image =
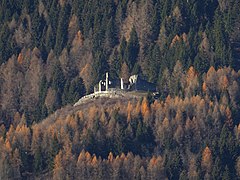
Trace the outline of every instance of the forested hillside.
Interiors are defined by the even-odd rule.
[[[240,114],[239,110],[240,106],[240,0],[85,0],[1,0],[0,5],[0,149],[0,179],[22,179],[36,177],[62,179],[202,179],[237,179],[240,175]],[[75,107],[70,106],[81,97],[93,91],[93,87],[104,75],[108,71],[113,79],[122,77],[126,83],[130,75],[138,74],[144,79],[156,84],[160,95],[159,99],[155,99],[150,95],[139,100],[123,99],[106,99]]]

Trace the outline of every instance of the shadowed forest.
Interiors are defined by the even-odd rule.
[[[240,27],[239,0],[172,0],[87,0],[1,0],[0,5],[0,150],[0,179],[32,179],[36,178],[49,179],[236,179],[240,178]],[[98,99],[93,103],[88,103],[75,107],[71,106],[81,97],[92,92],[95,85],[107,71],[113,79],[122,77],[126,83],[130,75],[139,74],[143,79],[156,84],[160,96],[157,100],[150,93],[145,97],[138,99]]]

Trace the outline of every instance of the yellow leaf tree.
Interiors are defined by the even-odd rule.
[[[212,166],[212,153],[208,146],[204,149],[204,150],[202,154],[202,158],[201,165],[204,171],[206,171],[206,173],[207,173],[211,172]]]

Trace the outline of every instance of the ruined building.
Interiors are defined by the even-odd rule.
[[[102,80],[100,80],[98,84],[94,87],[94,92],[110,91],[115,90],[135,91],[144,91],[155,92],[156,90],[156,85],[145,80],[141,79],[139,75],[133,75],[129,78],[129,82],[128,83],[124,83],[122,78],[118,79],[119,80],[110,79],[109,75],[110,74],[106,73],[106,78]]]

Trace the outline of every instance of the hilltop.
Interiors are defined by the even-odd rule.
[[[100,93],[95,93],[87,95],[78,100],[74,105],[75,106],[69,105],[68,105],[59,109],[41,122],[39,125],[43,126],[44,128],[45,124],[49,125],[53,123],[58,119],[66,119],[67,116],[77,114],[81,111],[82,112],[86,112],[93,107],[97,109],[109,109],[113,108],[113,109],[119,106],[127,107],[128,103],[130,102],[134,104],[141,100],[148,95],[148,93],[140,92],[123,92],[119,93],[111,92],[104,92]]]

